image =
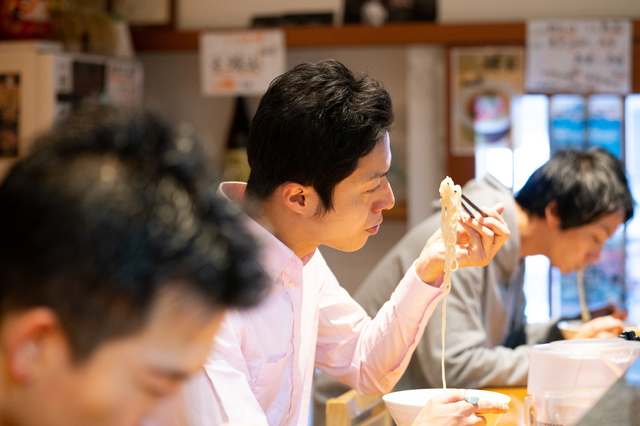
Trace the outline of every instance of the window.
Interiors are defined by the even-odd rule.
[[[632,324],[640,324],[640,260],[640,215],[636,208],[634,218],[626,225],[626,296],[626,305],[629,310],[629,317],[627,321]],[[640,203],[640,95],[631,95],[626,98],[625,113],[625,156],[627,172],[634,200]]]

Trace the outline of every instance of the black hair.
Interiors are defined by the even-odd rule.
[[[203,172],[196,143],[192,140],[176,140],[168,127],[150,114],[101,109],[80,114],[36,142],[32,154],[17,163],[0,186],[0,314],[40,306],[48,307],[55,311],[69,339],[75,359],[84,360],[102,341],[136,332],[144,325],[155,298],[161,289],[175,285],[204,301],[212,310],[253,305],[260,300],[267,285],[257,261],[258,250],[253,241],[241,228],[236,212],[226,201],[218,198]]]
[[[388,130],[394,118],[390,96],[378,81],[365,74],[355,74],[335,60],[324,60],[319,62],[301,64],[275,79],[262,98],[251,125],[248,140],[248,158],[251,169],[246,191],[253,198],[263,200],[271,195],[277,187],[287,182],[294,182],[315,188],[323,204],[324,212],[333,208],[332,197],[335,186],[356,170],[359,159],[369,154]]]
[[[571,150],[560,150],[553,154],[548,162],[535,171],[529,178],[516,197],[517,204],[530,214],[540,217],[545,217],[545,209],[552,202],[556,203],[561,229],[567,229],[577,227],[591,223],[602,216],[623,210],[626,222],[633,216],[634,204],[622,162],[605,149],[594,147],[587,151]]]

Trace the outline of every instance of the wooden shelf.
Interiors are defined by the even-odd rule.
[[[525,23],[481,24],[467,24],[447,25],[432,23],[404,23],[402,24],[390,24],[379,27],[360,25],[347,25],[339,27],[326,27],[322,28],[300,27],[286,28],[287,44],[290,48],[303,47],[393,45],[424,44],[440,44],[445,45],[468,44],[484,44],[488,43],[509,44],[523,42],[525,35]]]
[[[360,25],[285,27],[287,47],[295,48],[350,46],[369,46],[423,44],[437,44],[446,46],[477,45],[525,45],[526,25],[523,21],[516,23],[445,24],[429,23],[412,23],[390,24],[379,27]],[[159,28],[132,28],[133,43],[137,51],[181,51],[198,50],[200,31],[177,31]],[[634,44],[640,44],[640,19],[633,22]],[[242,30],[244,29],[204,29],[201,31],[214,31],[225,32]]]

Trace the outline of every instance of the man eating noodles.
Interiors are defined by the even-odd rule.
[[[444,247],[439,230],[430,238],[397,287],[388,304],[372,320],[339,284],[317,249],[323,244],[346,252],[360,249],[369,237],[376,234],[382,222],[382,211],[393,207],[394,196],[387,178],[391,160],[389,130],[393,117],[390,97],[378,81],[367,75],[355,74],[338,62],[329,60],[298,66],[274,80],[261,101],[250,128],[248,154],[251,171],[248,183],[222,183],[219,191],[246,212],[246,228],[263,244],[262,266],[271,279],[271,292],[256,308],[243,312],[232,312],[224,319],[203,372],[190,382],[185,393],[186,413],[191,426],[231,423],[261,425],[307,425],[313,377],[316,368],[334,376],[364,394],[382,394],[390,391],[404,370],[427,321],[441,296]],[[456,259],[461,267],[487,264],[506,240],[509,233],[496,208],[487,210],[488,218],[474,219],[465,216],[458,223]],[[465,419],[466,424],[477,423],[476,407],[464,401],[465,410],[460,410],[460,395],[453,394],[448,400],[439,400],[435,409],[443,419]]]

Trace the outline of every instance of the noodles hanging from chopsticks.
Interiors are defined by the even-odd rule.
[[[441,230],[445,246],[445,273],[442,288],[444,294],[442,312],[442,357],[441,359],[443,388],[446,389],[445,366],[444,360],[445,346],[446,306],[447,295],[451,289],[450,274],[458,268],[456,257],[456,235],[458,218],[460,214],[461,198],[461,189],[459,185],[455,185],[450,177],[446,177],[441,183],[439,190],[441,199]]]
[[[591,320],[591,317],[586,300],[583,275],[584,275],[584,270],[581,269],[577,271],[577,282],[578,286],[579,298],[581,309],[581,318],[584,324],[585,323]]]

